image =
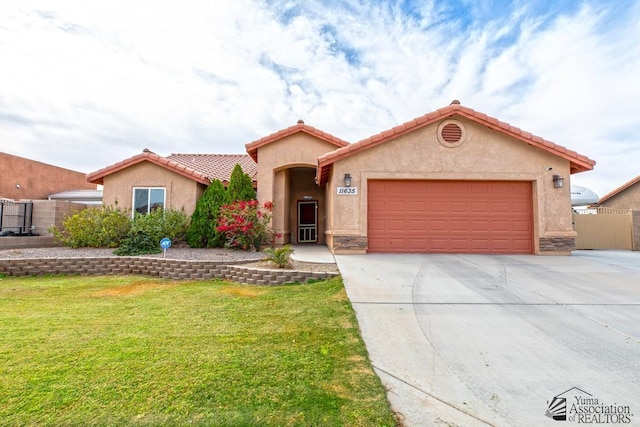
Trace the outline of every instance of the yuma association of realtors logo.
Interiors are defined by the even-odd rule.
[[[547,409],[545,415],[557,421],[565,421],[581,423],[598,424],[626,424],[630,423],[633,416],[629,405],[605,404],[591,394],[576,387],[572,388],[553,397],[547,404]]]

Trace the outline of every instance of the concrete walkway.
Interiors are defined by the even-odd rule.
[[[336,263],[334,256],[329,250],[326,245],[320,244],[299,244],[290,246],[295,250],[291,255],[291,258],[298,261],[316,263]]]

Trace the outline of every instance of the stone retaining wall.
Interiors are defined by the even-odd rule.
[[[139,257],[128,257],[75,258],[10,259],[0,259],[0,274],[11,276],[45,275],[56,274],[79,275],[146,275],[175,280],[199,280],[222,279],[247,284],[272,285],[298,282],[303,283],[311,279],[321,280],[339,275],[331,272],[317,272],[258,268],[242,266],[242,262],[199,261],[193,260],[175,260],[159,258]]]

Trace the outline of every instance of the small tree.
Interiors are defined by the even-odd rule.
[[[266,242],[270,233],[270,224],[272,216],[273,203],[269,201],[264,203],[261,210],[256,199],[248,201],[237,201],[221,207],[219,220],[218,231],[225,234],[226,242],[225,246],[232,248],[246,250],[259,250],[262,243]]]
[[[229,198],[229,202],[240,200],[248,201],[256,198],[255,190],[253,189],[252,180],[250,176],[244,172],[239,164],[236,164],[232,172],[229,182],[227,190]]]
[[[198,248],[205,247],[222,247],[225,242],[225,235],[217,230],[219,213],[220,207],[229,202],[228,195],[221,181],[216,179],[212,182],[198,201],[194,212],[191,217],[190,225],[186,235],[186,240],[190,247]]]

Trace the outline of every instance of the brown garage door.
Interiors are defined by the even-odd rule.
[[[368,251],[374,252],[404,253],[408,252],[459,253],[493,253],[498,254],[517,253],[532,254],[532,187],[530,182],[483,181],[425,181],[369,180],[368,185]]]

